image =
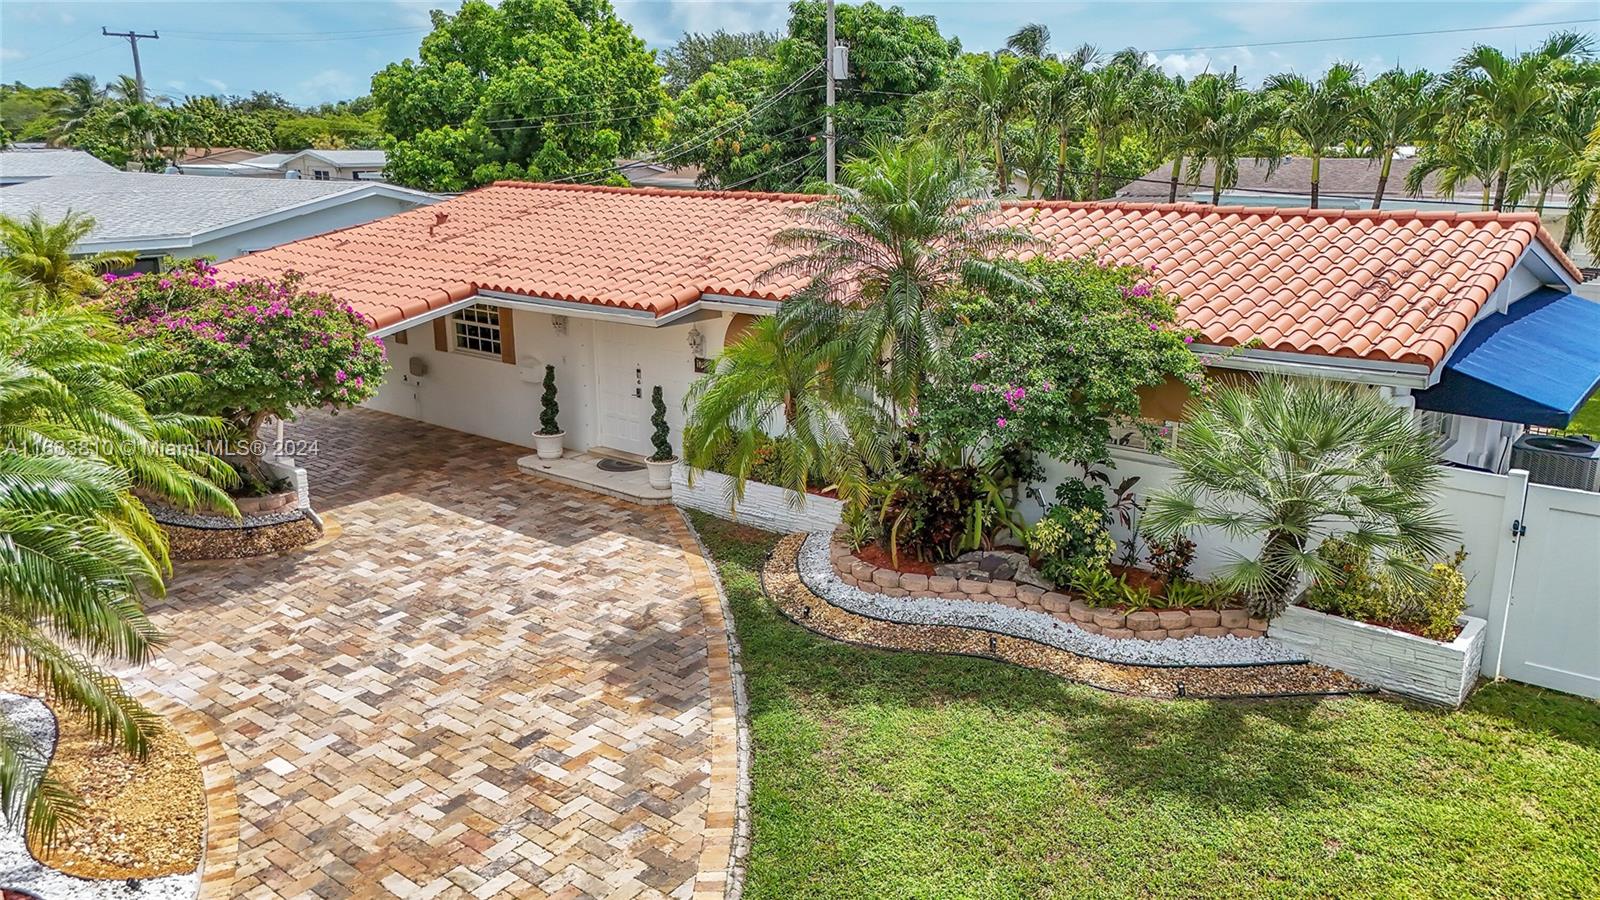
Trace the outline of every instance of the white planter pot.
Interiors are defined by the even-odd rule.
[[[533,437],[535,445],[536,455],[541,459],[547,460],[560,459],[563,454],[564,431],[554,434],[541,434],[535,433]]]
[[[1486,620],[1464,615],[1462,630],[1452,642],[1440,642],[1380,626],[1318,612],[1292,605],[1269,626],[1268,636],[1301,651],[1314,662],[1335,668],[1376,687],[1438,704],[1460,706],[1478,679],[1486,634]]]
[[[672,474],[677,458],[661,461],[647,460],[646,464],[648,469],[649,483],[653,489],[663,490],[672,488]]]

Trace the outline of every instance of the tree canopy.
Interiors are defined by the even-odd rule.
[[[501,178],[553,179],[609,169],[620,155],[632,152],[646,137],[664,97],[654,57],[606,0],[506,0],[497,7],[481,0],[468,0],[455,15],[433,11],[433,31],[422,40],[418,59],[391,64],[374,76],[372,94],[386,124],[389,178],[400,183],[432,190],[460,190]]]

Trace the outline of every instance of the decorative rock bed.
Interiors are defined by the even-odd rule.
[[[176,874],[159,874],[148,877],[84,877],[59,870],[43,863],[32,853],[20,830],[0,821],[0,887],[44,900],[188,900],[198,895],[201,882],[198,846],[194,852],[194,863]],[[59,735],[57,719],[43,702],[33,697],[0,691],[0,712],[10,724],[31,736],[49,759],[55,752]],[[113,834],[88,833],[81,835],[92,842],[117,839]],[[93,817],[79,829],[109,830],[109,823],[93,821]],[[172,865],[158,865],[157,870],[173,871]],[[147,848],[135,848],[135,852],[142,852]]]
[[[1039,579],[1017,580],[992,576],[1005,568],[985,570],[978,560],[956,567],[940,566],[933,575],[904,572],[875,565],[854,555],[836,535],[828,550],[833,572],[844,585],[893,598],[918,597],[1000,604],[1009,608],[1044,613],[1089,633],[1115,639],[1135,639],[1151,641],[1205,637],[1263,638],[1267,633],[1267,620],[1251,618],[1245,610],[1148,610],[1128,612],[1093,607],[1066,594],[1048,589]],[[1024,560],[1008,562],[1012,574],[1022,567],[1021,578],[1031,573]],[[986,554],[992,560],[1021,554]]]
[[[831,638],[875,647],[981,656],[1030,667],[1112,691],[1155,697],[1248,697],[1340,694],[1367,690],[1363,685],[1338,671],[1310,663],[1271,640],[1228,637],[1154,641],[1108,639],[1042,613],[981,602],[920,598],[894,598],[853,588],[840,582],[830,563],[828,534],[790,535],[780,540],[763,572],[763,583],[774,602],[791,620]]]
[[[291,508],[256,514],[248,514],[237,520],[220,516],[186,513],[168,508],[152,507],[152,513],[168,536],[170,557],[175,560],[233,559],[260,556],[304,546],[318,539],[324,533],[321,524],[309,510]]]

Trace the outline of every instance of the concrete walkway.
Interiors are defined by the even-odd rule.
[[[251,898],[365,896],[722,897],[735,809],[734,723],[722,618],[710,574],[674,508],[641,508],[523,476],[515,466],[522,449],[370,411],[309,416],[290,428],[290,437],[313,447],[300,458],[311,472],[314,505],[333,524],[332,538],[307,550],[255,560],[180,564],[169,594],[149,607],[171,640],[159,659],[130,678],[209,718],[236,772],[240,826],[234,895]]]

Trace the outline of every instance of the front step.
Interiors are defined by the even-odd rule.
[[[643,464],[642,458],[605,448],[596,448],[585,452],[568,451],[558,460],[543,460],[534,453],[517,459],[519,468],[530,475],[644,506],[668,505],[673,501],[671,488],[659,489],[650,486],[647,468],[629,472],[607,472],[597,467],[602,459],[618,459]]]

